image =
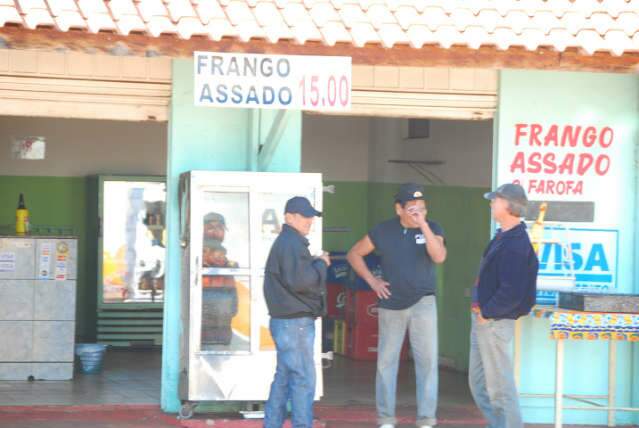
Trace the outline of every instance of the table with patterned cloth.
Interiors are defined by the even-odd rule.
[[[639,342],[639,314],[606,313],[584,312],[561,309],[554,307],[535,307],[530,315],[540,318],[547,318],[551,320],[550,335],[552,339],[589,340],[615,340]]]
[[[555,394],[520,394],[524,396],[532,396],[536,397],[553,396],[555,400],[555,427],[560,428],[562,424],[562,409],[584,409],[591,410],[596,409],[608,412],[608,426],[615,426],[615,412],[620,411],[639,412],[639,408],[621,407],[616,407],[615,401],[616,383],[616,345],[618,341],[639,342],[639,314],[586,312],[563,309],[551,306],[536,306],[529,315],[534,318],[550,319],[549,337],[556,342]],[[565,396],[563,392],[564,374],[564,340],[583,340],[592,341],[605,340],[609,343],[608,362],[608,394],[599,396],[582,396],[575,394]],[[515,350],[515,370],[520,371],[520,326],[516,329]],[[564,406],[563,401],[565,397],[590,406]],[[593,399],[602,399],[606,401],[605,405],[593,401]]]

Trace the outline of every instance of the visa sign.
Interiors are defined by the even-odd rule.
[[[539,277],[564,277],[574,275],[576,288],[586,289],[605,290],[616,288],[619,238],[619,230],[570,228],[556,228],[548,227],[545,232],[545,238],[553,242],[543,244],[540,249],[539,260]]]

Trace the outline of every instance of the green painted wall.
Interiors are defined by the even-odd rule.
[[[76,316],[77,318],[76,335],[79,341],[95,341],[96,327],[96,268],[95,264],[96,244],[96,232],[91,226],[90,217],[95,211],[92,202],[94,195],[90,195],[88,181],[85,177],[41,177],[19,176],[0,176],[0,199],[4,201],[0,210],[0,225],[15,224],[15,214],[19,193],[24,193],[32,224],[37,225],[72,226],[79,238],[78,255],[78,270]]]
[[[488,189],[481,188],[427,186],[427,196],[429,200],[429,217],[441,224],[445,231],[449,258],[439,270],[438,293],[440,355],[458,370],[467,370],[468,362],[470,322],[469,313],[470,302],[469,289],[474,281],[482,252],[489,238],[490,224],[490,212],[488,204],[482,196]],[[397,188],[397,184],[354,182],[325,182],[336,186],[335,195],[324,194],[324,227],[350,227],[351,231],[342,233],[328,232],[324,234],[325,248],[332,251],[346,251],[374,225],[395,215],[393,205],[393,198]]]
[[[324,185],[335,185],[335,194],[324,193],[323,206],[323,228],[345,228],[350,230],[344,232],[325,232],[323,236],[323,246],[326,251],[346,251],[368,231],[368,182],[339,182],[325,182]]]
[[[440,274],[440,352],[442,356],[453,360],[456,368],[465,370],[467,366],[468,349],[466,337],[469,326],[467,314],[468,297],[463,292],[472,282],[481,251],[488,235],[488,212],[481,196],[483,189],[429,187],[430,215],[446,229],[449,257]],[[0,213],[0,224],[13,224],[18,194],[24,191],[33,223],[63,226],[73,225],[80,239],[79,248],[80,259],[78,277],[77,320],[77,337],[83,341],[94,341],[96,332],[96,234],[91,219],[97,216],[94,200],[97,196],[96,190],[92,191],[90,181],[84,177],[24,177],[0,176],[0,197],[7,201]],[[393,215],[392,198],[397,186],[390,184],[358,182],[325,182],[336,186],[336,193],[324,195],[324,227],[350,228],[349,232],[332,232],[323,234],[325,249],[332,251],[347,250],[375,224]],[[213,163],[207,158],[199,167],[203,168]],[[455,219],[465,214],[467,219],[461,223]]]

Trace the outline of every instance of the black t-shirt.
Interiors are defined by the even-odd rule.
[[[383,222],[374,227],[368,234],[377,252],[381,257],[381,263],[383,279],[389,283],[391,295],[389,299],[380,299],[379,304],[380,308],[401,310],[407,308],[418,302],[423,296],[434,295],[436,290],[436,267],[426,250],[425,239],[419,228],[403,228],[397,216],[396,218]],[[428,224],[435,235],[444,237],[444,230],[436,223],[427,219]]]

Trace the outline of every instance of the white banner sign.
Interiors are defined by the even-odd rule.
[[[518,182],[525,188],[531,200],[557,201],[594,201],[614,187],[620,173],[619,164],[620,142],[616,141],[614,129],[608,126],[597,126],[593,124],[517,123],[509,130],[510,138],[500,143],[499,162],[498,168],[500,182]]]
[[[556,302],[558,290],[614,290],[617,286],[618,249],[619,245],[618,215],[621,196],[619,183],[623,183],[622,166],[622,142],[617,136],[621,134],[617,128],[597,123],[515,122],[505,126],[504,138],[498,144],[497,180],[499,184],[514,182],[522,185],[533,203],[529,208],[528,219],[533,221],[539,217],[541,204],[545,203],[545,228],[538,244],[540,265],[537,285],[539,292],[536,303],[551,304]]]
[[[311,56],[298,56],[194,52],[194,105],[210,107],[284,109],[324,111],[349,111],[351,106],[352,70],[351,57]]]

